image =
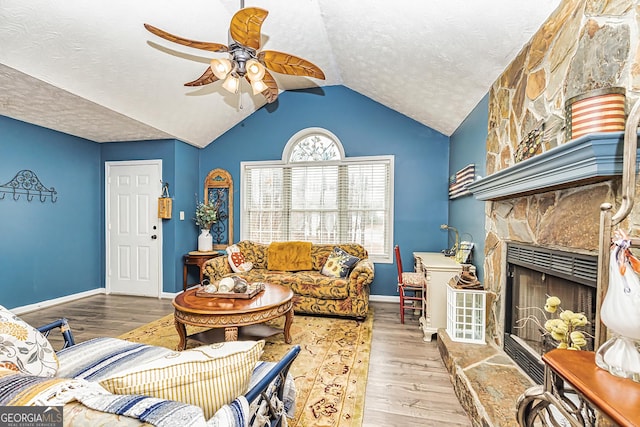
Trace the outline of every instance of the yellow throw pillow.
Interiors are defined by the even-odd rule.
[[[114,394],[140,394],[173,400],[202,407],[206,419],[211,418],[220,407],[231,402],[247,391],[252,372],[262,353],[265,341],[234,341],[207,345],[180,352],[175,352],[100,381],[100,385]]]
[[[311,254],[312,242],[294,241],[286,242],[271,242],[267,250],[267,270],[292,271],[304,271],[313,269]]]

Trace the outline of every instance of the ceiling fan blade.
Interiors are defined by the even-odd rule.
[[[190,82],[185,83],[184,86],[199,86],[206,85],[212,83],[213,83],[219,80],[214,74],[210,67],[207,67],[206,71],[202,74],[202,76],[195,80]]]
[[[271,74],[265,69],[265,74],[262,80],[266,84],[268,88],[261,92],[261,93],[266,99],[268,103],[273,103],[277,98],[279,94],[278,86],[275,80]]]
[[[258,54],[258,60],[265,64],[266,67],[273,71],[283,74],[298,76],[305,76],[312,77],[324,80],[325,76],[322,70],[314,64],[302,58],[297,57],[293,55],[276,51],[263,51]]]
[[[205,42],[192,40],[177,36],[174,35],[150,25],[145,23],[144,26],[148,31],[160,37],[173,42],[190,47],[214,52],[228,52],[228,47],[222,44],[210,42]]]
[[[233,39],[241,44],[256,50],[260,48],[261,28],[262,24],[268,15],[268,11],[260,8],[251,7],[239,10],[233,17],[230,24],[230,34]]]

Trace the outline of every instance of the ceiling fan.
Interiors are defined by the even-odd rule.
[[[251,85],[254,95],[261,93],[266,99],[268,103],[274,102],[278,96],[278,85],[269,71],[296,76],[306,76],[324,80],[325,76],[322,70],[311,62],[293,55],[271,50],[264,50],[260,51],[261,27],[269,12],[261,8],[249,7],[241,9],[235,13],[231,20],[229,32],[229,46],[212,42],[195,41],[174,35],[145,23],[144,27],[153,34],[170,41],[190,47],[215,52],[226,52],[230,54],[230,58],[212,59],[210,67],[196,80],[186,83],[185,86],[200,86],[224,80],[223,87],[233,93],[237,93],[240,83],[240,79],[244,77]]]

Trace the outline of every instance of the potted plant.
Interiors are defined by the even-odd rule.
[[[195,219],[194,219],[201,232],[198,238],[198,251],[205,252],[213,250],[212,239],[210,231],[212,225],[217,221],[218,215],[218,208],[213,204],[206,204],[202,202],[196,202]]]

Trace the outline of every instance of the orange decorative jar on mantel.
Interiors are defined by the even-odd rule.
[[[573,140],[590,133],[603,132],[615,132],[624,131],[625,127],[625,88],[621,87],[609,87],[590,91],[573,97],[567,100],[565,104],[566,120],[567,121],[566,132],[567,140]]]

